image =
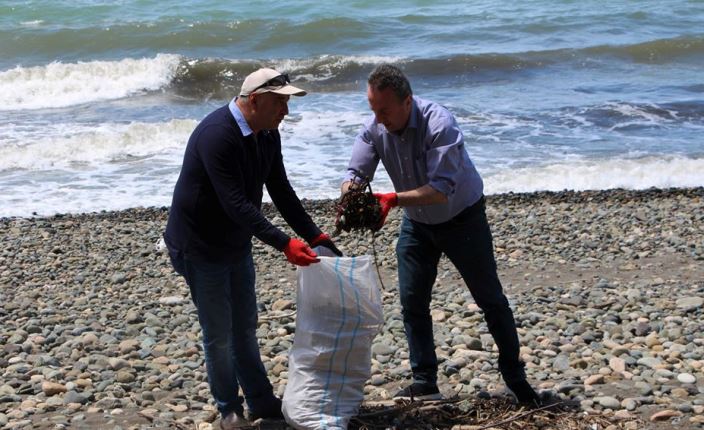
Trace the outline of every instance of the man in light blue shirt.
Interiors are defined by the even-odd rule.
[[[497,274],[491,234],[485,212],[482,180],[465,150],[463,135],[451,113],[438,104],[413,96],[409,81],[399,69],[390,65],[380,65],[369,75],[367,97],[374,116],[365,123],[354,144],[351,159],[342,189],[343,194],[360,178],[373,179],[379,160],[383,163],[394,185],[395,192],[374,195],[382,207],[381,228],[390,209],[396,206],[405,208],[397,249],[400,296],[414,382],[399,392],[395,397],[427,400],[440,398],[437,382],[438,364],[434,345],[430,305],[432,288],[436,278],[439,259],[444,252],[461,274],[477,304],[484,312],[488,327],[499,349],[499,368],[505,382],[521,403],[535,405],[540,403],[539,397],[527,381],[523,363],[519,357],[519,342],[514,319]]]

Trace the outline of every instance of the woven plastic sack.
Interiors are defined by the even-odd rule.
[[[364,384],[370,378],[371,366],[371,344],[383,321],[383,317],[378,280],[371,256],[354,257],[320,257],[321,262],[298,269],[296,332],[292,349],[289,355],[289,365],[288,380],[283,399],[283,412],[288,424],[297,429],[346,429],[350,420],[358,411],[364,396]]]

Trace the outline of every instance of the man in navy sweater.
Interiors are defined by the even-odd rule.
[[[223,429],[241,428],[252,424],[244,417],[243,399],[237,394],[241,385],[249,411],[249,419],[268,418],[282,418],[281,401],[274,394],[261,359],[256,336],[257,314],[254,267],[251,248],[252,235],[282,252],[291,263],[302,266],[318,262],[317,256],[309,246],[325,246],[338,255],[342,255],[327,235],[322,233],[306,212],[288,181],[282,158],[279,125],[288,111],[287,104],[291,95],[304,96],[306,92],[291,85],[288,76],[264,67],[248,75],[243,83],[239,97],[208,115],[195,129],[188,142],[180,175],[176,184],[164,238],[175,270],[185,278],[197,310],[202,331],[208,382],[222,419],[220,424]],[[292,238],[269,222],[260,211],[264,184],[281,215],[297,234],[308,242]]]

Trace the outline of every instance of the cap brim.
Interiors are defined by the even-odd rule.
[[[300,96],[304,96],[308,93],[306,91],[289,84],[274,90],[268,90],[265,92],[270,92],[278,94],[287,95]]]

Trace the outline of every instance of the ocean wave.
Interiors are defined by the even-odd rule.
[[[704,102],[696,101],[690,101],[659,103],[632,103],[621,101],[614,101],[598,105],[576,108],[566,108],[560,112],[561,121],[576,121],[581,125],[603,128],[613,131],[638,128],[659,128],[674,124],[687,124],[695,126],[704,126]]]
[[[398,64],[414,79],[438,79],[450,76],[461,82],[486,74],[492,75],[518,73],[530,69],[539,69],[558,64],[574,63],[580,65],[601,56],[625,58],[635,61],[661,62],[687,56],[704,56],[704,36],[691,36],[622,46],[605,45],[578,49],[566,49],[494,54],[462,54],[431,58],[417,58],[392,56],[324,55],[302,58],[256,59],[188,58],[174,54],[158,54],[152,58],[66,63],[53,63],[44,66],[26,67],[19,66],[0,73],[0,110],[28,109],[62,107],[89,102],[126,97],[146,91],[164,89],[185,97],[199,99],[226,99],[237,93],[245,76],[260,67],[273,67],[293,74],[293,78],[311,91],[322,92],[356,91],[375,65],[386,62]]]
[[[704,185],[704,158],[693,158],[669,155],[635,158],[617,158],[598,160],[591,159],[577,160],[520,168],[500,169],[484,176],[486,194],[497,194],[511,192],[555,191],[570,190],[580,191],[585,190],[601,190],[618,188],[635,189],[682,187],[698,187]]]
[[[456,79],[470,80],[475,75],[502,73],[518,73],[531,69],[539,69],[561,64],[575,63],[581,66],[586,59],[594,60],[600,56],[626,58],[636,61],[662,62],[666,57],[672,60],[682,57],[704,55],[704,37],[691,37],[666,39],[631,45],[617,46],[606,45],[579,49],[565,49],[508,53],[462,54],[430,58],[421,58],[390,56],[350,56],[328,55],[298,59],[252,60],[196,59],[182,63],[173,83],[173,89],[180,94],[195,97],[229,97],[236,91],[246,75],[260,66],[272,66],[295,74],[294,78],[307,84],[309,89],[320,92],[348,91],[358,89],[359,83],[364,81],[374,65],[386,62],[398,64],[408,75],[421,79],[431,79],[452,76]]]
[[[261,67],[272,67],[282,72],[291,73],[293,81],[305,83],[308,89],[325,92],[339,91],[356,89],[359,80],[364,78],[371,68],[376,64],[404,62],[403,58],[390,56],[353,56],[324,55],[310,58],[261,60],[245,59],[239,60],[217,59],[194,59],[182,61],[172,82],[171,89],[181,95],[189,97],[224,98],[232,97],[240,88],[242,82],[247,75]]]
[[[152,58],[133,59],[129,58],[116,61],[97,61],[70,63],[54,62],[45,66],[25,67],[18,66],[12,69],[0,72],[0,110],[16,110],[63,107],[85,103],[122,98],[147,91],[160,89],[171,82],[181,61],[179,55],[159,54]]]
[[[599,56],[608,55],[614,55],[629,59],[636,62],[649,63],[663,63],[680,58],[704,55],[704,36],[686,36],[682,37],[655,40],[635,44],[625,45],[606,45],[591,47],[579,50],[586,54]]]
[[[1,135],[7,136],[7,142],[0,146],[0,171],[15,169],[37,171],[56,168],[80,169],[81,166],[107,163],[154,156],[160,153],[175,151],[181,153],[191,133],[198,121],[187,119],[175,119],[164,123],[151,123],[135,122],[127,124],[109,123],[97,125],[65,124],[55,124],[37,129],[26,130],[22,128],[13,130],[8,126],[0,131]]]

